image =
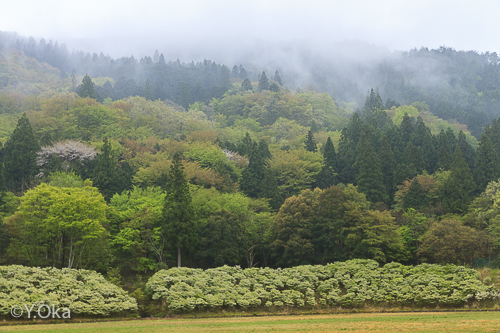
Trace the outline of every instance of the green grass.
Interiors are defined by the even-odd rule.
[[[161,332],[260,332],[264,331],[279,332],[339,332],[343,331],[360,332],[484,332],[500,332],[500,312],[431,312],[429,313],[375,313],[353,314],[305,315],[257,317],[186,319],[149,319],[125,321],[85,323],[25,325],[11,326],[0,326],[0,332]]]

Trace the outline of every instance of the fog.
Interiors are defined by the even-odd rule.
[[[288,49],[297,47],[324,55],[333,54],[341,41],[361,41],[384,48],[388,51],[405,50],[422,47],[435,48],[444,45],[462,50],[500,52],[499,40],[496,35],[500,29],[500,22],[497,17],[500,10],[500,2],[492,0],[485,0],[473,5],[471,1],[404,1],[394,0],[372,1],[277,0],[271,1],[252,0],[242,1],[217,0],[151,1],[147,2],[129,1],[102,1],[90,0],[79,2],[55,0],[39,1],[19,0],[15,1],[2,1],[0,13],[0,30],[16,32],[24,36],[56,40],[67,45],[68,49],[108,54],[114,58],[133,55],[137,58],[153,54],[157,49],[168,59],[179,59],[183,61],[210,59],[220,62],[234,63],[251,56],[282,60],[276,57],[289,54]]]

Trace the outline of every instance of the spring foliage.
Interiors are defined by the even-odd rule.
[[[244,269],[226,266],[207,270],[184,268],[175,268],[159,271],[146,284],[154,300],[162,299],[169,311],[187,311],[198,309],[269,307],[308,307],[324,305],[340,307],[354,307],[369,304],[384,304],[414,306],[461,306],[470,301],[494,300],[500,298],[500,293],[495,289],[485,285],[477,278],[475,270],[453,265],[442,266],[429,264],[414,266],[405,266],[398,263],[389,263],[382,267],[375,261],[358,259],[322,266],[307,265],[283,269],[257,268]]]
[[[128,296],[125,291],[108,281],[98,272],[86,270],[26,267],[19,265],[0,266],[0,317],[9,316],[12,306],[28,304],[29,309],[33,304],[35,309],[44,304],[58,308],[69,308],[72,315],[85,316],[105,316],[121,314],[131,311],[137,311],[137,303],[135,299]]]

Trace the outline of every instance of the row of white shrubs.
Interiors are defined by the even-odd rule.
[[[406,266],[396,263],[389,263],[382,267],[374,260],[351,260],[322,266],[301,266],[284,269],[256,268],[246,269],[226,266],[208,270],[185,268],[173,268],[157,272],[147,283],[147,288],[154,299],[162,299],[170,311],[187,311],[199,308],[229,308],[234,307],[245,308],[263,306],[281,306],[298,307],[325,305],[347,307],[360,306],[369,302],[376,304],[395,304],[415,306],[460,306],[472,301],[497,300],[500,296],[500,292],[494,288],[483,284],[478,278],[477,271],[460,266],[450,265],[445,266],[426,264],[415,266]]]
[[[106,316],[137,311],[137,301],[133,298],[128,296],[124,290],[108,281],[99,273],[87,270],[27,267],[19,265],[11,265],[9,266],[0,266],[0,315],[9,316],[13,306],[25,306],[37,308],[44,304],[58,308],[68,308],[72,315],[91,316]]]

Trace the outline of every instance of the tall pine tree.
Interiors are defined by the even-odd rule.
[[[169,174],[165,199],[162,214],[161,226],[166,237],[177,249],[178,267],[181,267],[181,259],[182,249],[192,249],[197,242],[198,232],[198,227],[195,220],[195,215],[188,183],[186,179],[180,153],[175,153]]]
[[[443,189],[443,203],[446,209],[452,212],[461,213],[465,211],[470,203],[473,192],[475,189],[475,184],[469,168],[463,156],[459,146],[457,146],[454,152],[450,175],[444,184]]]
[[[321,170],[316,179],[316,186],[322,189],[327,188],[337,183],[336,171],[337,167],[337,158],[334,145],[330,137],[328,137],[326,142],[322,149],[324,160],[324,165]]]
[[[308,131],[307,136],[305,143],[305,149],[308,151],[313,152],[317,152],[317,147],[312,131]]]
[[[387,202],[388,200],[383,182],[384,178],[380,166],[379,160],[375,150],[371,142],[369,133],[363,132],[359,141],[357,148],[356,168],[358,172],[356,176],[356,183],[360,192],[364,193],[368,199],[373,203],[382,202]]]
[[[477,156],[475,162],[475,167],[473,172],[475,181],[477,185],[477,191],[482,192],[486,187],[489,182],[493,180],[498,180],[500,177],[500,160],[489,138],[483,132],[479,145],[477,152]]]
[[[248,196],[253,198],[257,198],[260,194],[261,190],[261,184],[265,177],[265,163],[262,158],[261,154],[256,143],[255,142],[249,155],[249,165],[243,170],[242,175],[240,182],[240,189]]]
[[[19,119],[16,128],[5,144],[3,151],[4,165],[4,172],[7,189],[14,192],[23,192],[30,188],[34,183],[35,176],[39,173],[39,168],[36,162],[37,157],[37,153],[40,149],[39,143],[35,137],[28,118],[24,113]]]

